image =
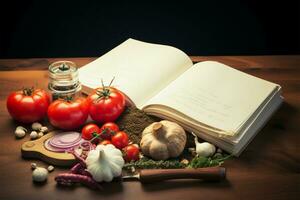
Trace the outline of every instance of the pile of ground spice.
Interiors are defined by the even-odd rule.
[[[160,120],[156,118],[148,115],[143,111],[135,107],[127,107],[122,114],[118,119],[116,122],[121,130],[125,131],[128,135],[130,139],[133,143],[139,144],[141,139],[142,133],[145,128],[152,123]]]

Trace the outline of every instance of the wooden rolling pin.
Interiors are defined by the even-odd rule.
[[[138,180],[142,183],[150,183],[168,180],[173,179],[199,179],[205,181],[220,181],[225,179],[226,177],[226,172],[225,168],[221,167],[209,167],[209,168],[187,169],[148,169],[140,170],[140,172],[136,174],[127,176],[122,176],[123,180],[129,179],[130,180],[135,179],[133,180]]]

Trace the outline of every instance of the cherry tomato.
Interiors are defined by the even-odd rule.
[[[130,144],[132,145],[129,145],[124,148],[123,149],[123,154],[124,158],[127,162],[134,161],[138,160],[139,158],[139,151],[140,153],[138,146],[139,145],[134,144]]]
[[[13,92],[8,96],[7,101],[7,107],[8,111],[12,117],[13,118],[18,121],[24,123],[30,123],[38,121],[45,117],[47,113],[47,109],[50,103],[50,97],[44,90],[40,89],[26,88],[22,90],[24,91],[19,91]]]
[[[103,124],[101,128],[101,129],[100,133],[101,131],[100,137],[105,140],[110,140],[113,134],[114,135],[117,131],[118,133],[119,129],[118,125],[112,122],[108,122],[104,124]]]
[[[104,140],[100,142],[99,145],[103,145],[112,144],[110,140]]]
[[[128,136],[125,132],[121,131],[117,132],[116,134],[112,136],[111,141],[114,146],[119,149],[121,149],[127,146],[129,142]]]
[[[102,123],[115,121],[120,115],[123,111],[125,107],[125,99],[124,95],[120,91],[115,88],[111,87],[105,87],[101,88],[98,88],[93,91],[88,97],[89,105],[89,113],[91,117],[94,121]]]
[[[99,134],[100,132],[100,128],[95,124],[88,124],[84,126],[81,132],[82,134],[82,138],[86,140],[92,140],[90,139],[94,138],[94,134]]]
[[[88,116],[88,105],[86,99],[82,98],[77,98],[79,99],[69,101],[61,99],[59,99],[50,104],[49,108],[48,109],[48,117],[51,124],[56,127],[65,130],[73,130],[78,128],[84,124]]]

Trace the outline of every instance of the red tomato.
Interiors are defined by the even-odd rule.
[[[100,132],[100,128],[95,124],[88,124],[84,126],[81,132],[82,132],[82,138],[86,140],[92,140],[90,139],[94,138],[94,134],[99,134]]]
[[[103,145],[112,144],[110,140],[104,140],[100,142],[99,145]]]
[[[56,127],[65,130],[73,130],[78,128],[84,124],[88,116],[88,105],[86,99],[82,98],[78,98],[78,99],[72,101],[62,100],[64,99],[59,99],[50,104],[49,108],[48,109],[48,117],[51,124]]]
[[[38,121],[45,117],[47,112],[47,109],[50,103],[50,98],[49,96],[44,90],[40,89],[27,88],[22,91],[13,92],[8,96],[7,101],[7,107],[8,111],[12,117],[13,118],[18,121],[24,123],[30,123]]]
[[[100,133],[101,131],[100,137],[105,140],[110,140],[113,134],[114,135],[117,131],[118,133],[119,129],[118,125],[112,122],[109,122],[102,125],[101,129]]]
[[[124,158],[127,162],[134,161],[138,160],[139,158],[139,151],[140,153],[138,146],[139,145],[133,144],[126,146],[123,150],[123,154]]]
[[[121,131],[118,132],[114,135],[112,136],[111,141],[114,146],[119,149],[121,149],[127,146],[129,141],[128,136],[125,132]]]
[[[120,115],[123,111],[125,107],[125,98],[123,94],[118,90],[112,87],[105,87],[103,88],[99,88],[95,90],[88,96],[89,106],[89,113],[92,119],[95,121],[102,123],[115,121]]]

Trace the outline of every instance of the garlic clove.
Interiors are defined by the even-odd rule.
[[[38,138],[40,138],[44,136],[44,133],[43,132],[39,132],[38,134]]]
[[[37,138],[38,138],[38,133],[36,131],[32,131],[30,134],[30,138],[33,140]]]
[[[50,173],[51,172],[54,171],[54,167],[55,166],[49,165],[47,169]]]
[[[196,153],[200,156],[208,157],[212,156],[215,152],[216,150],[215,146],[207,142],[202,142],[204,143],[198,143],[196,146]]]
[[[33,170],[37,168],[37,164],[35,163],[31,163],[31,169]]]
[[[42,167],[37,167],[37,168],[33,170],[32,176],[32,180],[35,182],[44,182],[46,181],[48,177],[48,173],[47,169],[46,169]]]
[[[37,131],[38,131],[42,128],[42,124],[41,124],[38,122],[34,122],[31,126],[32,130]]]
[[[43,126],[42,126],[40,130],[41,132],[46,133],[49,131],[48,128],[49,127]]]
[[[21,139],[19,138],[23,138],[26,134],[25,130],[18,128],[20,129],[16,129],[15,132],[15,134],[16,138]]]
[[[213,155],[216,151],[216,147],[212,144],[207,142],[200,143],[198,140],[197,134],[196,136],[193,132],[190,132],[194,135],[195,139],[194,137],[195,142],[196,150],[197,155],[205,157],[209,157]]]

